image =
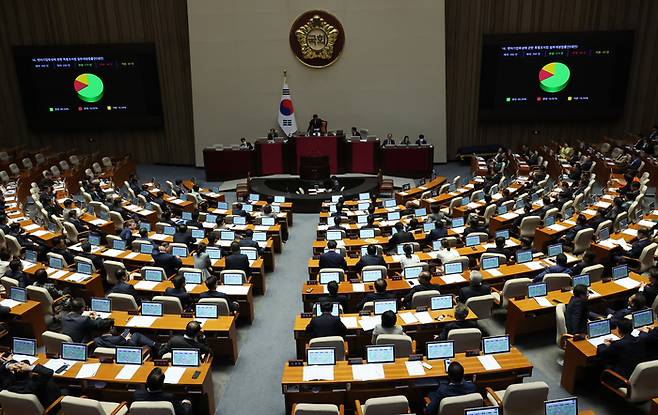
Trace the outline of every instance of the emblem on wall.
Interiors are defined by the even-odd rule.
[[[345,35],[342,26],[335,16],[323,11],[313,10],[305,13],[298,17],[293,24],[290,30],[289,40],[291,49],[294,55],[304,64],[310,67],[317,68],[327,67],[335,62],[341,54],[345,40]]]

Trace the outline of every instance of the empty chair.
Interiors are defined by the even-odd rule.
[[[473,408],[482,407],[483,403],[483,397],[478,393],[472,393],[467,395],[448,397],[446,397],[441,400],[439,406],[438,415],[463,415],[466,409]]]
[[[101,160],[101,161],[103,165],[106,169],[111,169],[113,166],[111,159],[108,157],[103,157]]]
[[[310,340],[308,346],[310,348],[320,348],[333,347],[335,351],[336,360],[345,360],[346,356],[347,344],[343,338],[339,336],[327,336],[323,337],[317,337]]]
[[[175,411],[172,403],[168,401],[136,401],[131,404],[130,409],[130,415],[175,415]]]
[[[37,164],[37,165],[41,165],[45,163],[47,161],[42,153],[36,153],[35,156],[35,160]]]
[[[572,280],[571,275],[564,273],[548,273],[544,275],[542,282],[546,283],[548,291],[555,291],[559,290],[563,287],[571,286]]]
[[[69,156],[69,162],[75,167],[79,167],[80,163],[80,161],[77,155],[73,155]]]
[[[338,415],[343,413],[343,408],[341,404],[340,408],[333,404],[319,404],[300,403],[296,404],[293,404],[292,411],[292,415]]]
[[[98,162],[94,162],[92,165],[92,169],[95,174],[101,174],[103,170],[102,170],[101,166]]]
[[[501,291],[499,291],[492,287],[492,293],[495,302],[503,308],[507,308],[508,300],[510,298],[525,296],[527,293],[527,287],[532,281],[528,278],[517,278],[505,281],[504,285]]]
[[[33,168],[33,164],[31,160],[27,157],[22,159],[22,163],[25,169],[31,170]]]
[[[163,310],[164,314],[180,314],[183,312],[183,308],[179,299],[179,298],[172,296],[168,296],[165,295],[161,296],[154,296],[153,301],[159,302],[163,303]]]
[[[128,408],[126,402],[116,403],[99,401],[91,399],[74,397],[67,394],[61,401],[62,411],[64,415],[123,415],[128,412]]]
[[[120,213],[114,211],[110,211],[109,213],[109,217],[112,222],[113,222],[115,230],[118,231],[122,230],[124,222],[123,218]]]
[[[653,361],[643,362],[637,365],[628,379],[623,378],[622,376],[609,369],[604,371],[601,376],[601,383],[605,388],[628,401],[632,403],[638,403],[650,400],[658,395],[658,384],[656,380],[658,377],[658,359]],[[624,386],[618,386],[619,382],[623,382]]]
[[[594,229],[590,228],[579,230],[574,238],[573,243],[574,243],[573,254],[577,255],[581,254],[586,251],[589,247],[594,233]]]
[[[204,298],[199,299],[198,304],[218,304],[218,315],[223,316],[227,316],[231,315],[230,307],[226,299],[220,298]]]
[[[20,170],[17,164],[15,163],[11,163],[9,166],[10,173],[14,176],[19,176],[20,174]]]
[[[491,317],[492,310],[494,302],[494,297],[490,294],[480,296],[476,296],[468,298],[465,305],[476,314],[479,320],[487,319]]]
[[[506,390],[496,391],[486,387],[487,399],[493,405],[501,407],[505,415],[544,415],[544,402],[547,401],[549,388],[545,382],[538,382],[532,382],[513,384],[508,386]]]
[[[564,219],[568,219],[569,217],[566,215],[567,211],[568,210],[573,207],[573,201],[568,201],[563,204],[561,210],[560,208],[560,213]]]
[[[6,276],[2,276],[4,277],[0,277],[0,282],[4,289],[6,293],[10,293],[11,288],[13,287],[17,288],[20,287],[19,281],[13,278],[8,277]]]
[[[48,259],[52,258],[61,260],[62,264],[64,268],[68,268],[69,264],[67,263],[62,255],[51,252],[50,251],[47,255]]]
[[[542,219],[545,222],[547,218],[553,215],[555,215],[559,212],[558,208],[551,208],[546,211]]]
[[[562,303],[556,305],[556,309],[555,313],[556,317],[556,343],[562,351],[558,358],[557,363],[561,366],[563,366],[564,360],[564,350],[566,346],[566,340],[573,336],[567,333],[566,320],[565,315],[566,305]]]
[[[416,308],[422,306],[430,308],[431,302],[431,297],[435,297],[440,295],[440,292],[436,290],[428,290],[426,291],[422,291],[414,293],[411,300],[411,307]]]
[[[36,395],[32,394],[11,392],[5,389],[5,390],[0,391],[0,405],[3,415],[44,415],[51,412],[46,412]],[[56,404],[63,398],[59,397],[55,402]]]
[[[54,178],[59,178],[61,175],[61,173],[59,169],[56,165],[54,165],[50,167],[50,170]]]
[[[61,344],[68,342],[73,342],[72,338],[67,335],[51,331],[46,331],[42,334],[42,338],[45,349],[46,354],[59,355],[61,351]]]
[[[356,415],[396,415],[409,413],[409,406],[407,398],[401,394],[396,396],[386,397],[369,398],[362,406],[359,400],[355,400]]]
[[[496,214],[497,206],[498,205],[493,204],[489,204],[485,209],[483,216],[485,223],[485,224],[489,224],[490,219]]]
[[[0,171],[0,180],[1,182],[6,184],[7,183],[11,180],[10,177],[7,172],[3,170],[4,171]]]
[[[542,219],[538,216],[527,216],[522,219],[519,229],[520,236],[526,238],[534,238],[536,228],[540,225]]]
[[[595,234],[598,236],[603,229],[608,228],[610,231],[612,226],[612,221],[610,220],[605,220],[598,225],[596,229]]]
[[[621,231],[621,223],[628,220],[628,216],[626,212],[620,212],[615,218],[613,224],[613,229],[616,233],[617,232]]]
[[[70,170],[70,166],[69,165],[65,160],[61,160],[59,163],[60,168],[62,171],[66,171]]]
[[[449,331],[447,338],[447,340],[454,340],[454,353],[463,353],[470,350],[479,350],[481,346],[482,334],[480,330],[476,328],[466,328],[462,329],[454,329]]]
[[[10,156],[9,156],[8,152],[4,151],[1,151],[0,154],[0,161],[6,162],[10,160]]]
[[[596,264],[591,266],[583,268],[582,273],[583,274],[588,274],[590,279],[590,283],[601,281],[603,274],[604,270],[604,266],[600,264]]]
[[[471,202],[476,202],[484,199],[485,194],[483,190],[477,190],[472,193],[470,199]]]
[[[400,358],[407,357],[414,352],[413,347],[413,343],[412,338],[408,336],[403,334],[381,334],[377,336],[376,343],[378,345],[394,345],[395,355],[396,358]]]
[[[40,303],[41,309],[46,326],[48,326],[54,322],[56,316],[61,310],[61,304],[70,297],[67,295],[54,299],[51,296],[49,291],[45,288],[32,285],[26,287],[28,298],[31,300]]]
[[[78,243],[79,241],[80,234],[76,228],[73,224],[67,221],[64,221],[63,224],[66,236],[69,241],[73,244]]]
[[[107,295],[107,298],[111,300],[111,304],[112,310],[121,311],[138,311],[139,307],[135,299],[132,295],[119,293],[111,293]]]

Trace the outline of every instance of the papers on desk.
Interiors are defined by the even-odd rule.
[[[509,212],[498,216],[501,218],[505,220],[511,220],[519,216],[515,213],[513,212]]]
[[[357,317],[340,317],[341,320],[344,325],[349,329],[354,329],[359,327],[357,319]]]
[[[559,232],[567,229],[567,227],[559,224],[554,224],[550,226],[548,226],[548,229],[553,230],[551,231]]]
[[[95,376],[101,364],[99,363],[93,363],[91,364],[83,364],[82,366],[76,375],[76,378],[80,379],[83,378],[89,378]]]
[[[552,305],[550,301],[545,297],[534,297],[535,300],[539,306],[544,307],[551,307]]]
[[[425,371],[422,365],[422,361],[406,361],[405,364],[409,376],[421,376],[425,375]]]
[[[639,286],[640,286],[641,283],[629,277],[625,277],[614,281],[616,284],[621,286],[627,289],[633,289]]]
[[[501,369],[501,366],[497,361],[493,355],[485,355],[483,356],[478,356],[478,359],[483,368],[488,371]]]
[[[418,320],[414,314],[415,313],[409,312],[405,312],[403,313],[399,313],[400,318],[404,321],[405,324],[412,324],[418,322]]]
[[[420,323],[425,324],[433,323],[434,321],[429,313],[430,312],[417,312],[416,311],[415,316],[418,320]]]
[[[466,279],[459,274],[453,274],[449,275],[445,275],[441,276],[441,279],[447,284],[451,284],[458,283],[466,281]]]
[[[353,375],[354,380],[365,381],[381,379],[385,379],[384,369],[382,364],[365,364],[361,365],[352,365],[352,369]]]
[[[393,254],[395,255],[391,255],[391,259],[392,258],[394,262],[400,262],[401,260],[401,259],[405,256],[401,255]]]
[[[76,363],[75,361],[71,361],[62,359],[50,359],[50,360],[43,365],[43,366],[48,368],[54,371],[56,371],[61,367],[65,365],[68,366],[67,370]]]
[[[69,273],[69,271],[65,270],[60,270],[48,275],[50,279],[51,278],[55,279],[59,279],[61,278]]]
[[[495,194],[491,196],[492,200],[497,201],[503,197],[502,194],[498,193]]]
[[[141,254],[138,252],[131,252],[124,256],[125,259],[133,259],[139,256]]]
[[[19,362],[28,361],[30,365],[34,364],[38,359],[38,357],[26,355],[17,354],[13,354],[11,358],[12,359]]]
[[[150,236],[151,239],[159,241],[163,241],[167,239],[167,235],[163,234],[155,233]]]
[[[216,291],[224,293],[228,295],[247,295],[249,288],[249,286],[241,285],[220,285],[222,286],[217,286]]]
[[[91,311],[87,310],[89,311],[85,311],[81,314],[84,316],[91,316],[91,313],[93,312],[96,316],[97,318],[106,319],[111,317],[111,313],[101,312],[94,311]]]
[[[139,281],[134,285],[135,289],[144,290],[153,290],[159,283],[160,282],[150,281]]]
[[[462,234],[464,232],[465,228],[466,227],[455,227],[457,228],[452,228],[452,231],[456,233],[457,234]]]
[[[29,235],[37,237],[41,237],[50,233],[48,230],[38,230],[32,233]]]
[[[199,285],[197,284],[185,284],[185,290],[189,293],[190,293]]]
[[[353,292],[364,292],[365,290],[365,284],[363,283],[354,283],[353,285],[352,283],[352,288]]]
[[[520,215],[524,213],[525,212],[524,208],[520,208],[518,209],[514,209],[516,210],[512,211],[518,215]]]
[[[178,384],[182,376],[185,372],[186,368],[184,367],[169,367],[165,372],[165,381],[163,381],[167,384]]]
[[[21,263],[23,270],[26,270],[32,267],[33,266],[35,266],[36,265],[32,263],[21,259]]]
[[[499,277],[503,275],[503,273],[497,269],[490,269],[485,271],[489,273],[489,275],[490,275],[494,277]]]
[[[598,243],[598,244],[607,248],[612,249],[616,247],[619,243],[618,241],[623,241],[623,238],[622,240],[618,240],[610,238],[599,242]]]
[[[571,226],[575,226],[576,224],[577,223],[572,220],[567,220],[563,221],[563,223],[568,225]]]
[[[638,229],[628,228],[622,231],[622,235],[623,234],[635,237],[638,235]]]
[[[77,272],[72,274],[65,279],[66,281],[70,281],[79,283],[83,281],[90,276],[86,274],[78,273]]]
[[[254,228],[255,231],[268,231],[270,227],[271,226],[261,225],[255,225]]]
[[[151,214],[155,212],[154,211],[145,209],[140,209],[142,210],[138,210],[137,212],[139,215],[146,216]]]
[[[466,205],[466,207],[469,209],[475,209],[480,207],[481,206],[480,203],[476,202],[471,202]]]
[[[581,212],[582,213],[589,216],[595,216],[597,213],[597,211],[592,209],[587,209]]]
[[[40,228],[41,227],[37,224],[30,224],[23,227],[23,229],[27,232],[29,232]]]
[[[381,323],[381,317],[382,316],[379,315],[375,316],[363,316],[359,319],[359,323],[361,327],[364,331],[368,331],[373,330],[376,325]]]
[[[315,365],[311,366],[303,366],[303,381],[323,381],[321,380],[334,381],[334,365]]]
[[[611,206],[611,203],[599,201],[593,205],[599,208],[606,209],[610,206]]]
[[[169,202],[176,204],[180,204],[184,203],[184,201],[180,199],[176,198],[172,199],[170,199]]]
[[[120,371],[115,377],[115,379],[120,380],[128,380],[132,379],[132,378],[140,367],[140,365],[124,365],[122,369]]]
[[[21,303],[12,299],[5,299],[1,301],[0,300],[0,305],[3,306],[7,307],[12,308],[17,305],[21,304]]]
[[[103,226],[107,224],[108,222],[102,219],[95,219],[91,221],[90,220],[90,224],[94,225],[95,226]]]
[[[640,227],[647,228],[651,228],[656,225],[656,222],[655,222],[648,220],[643,220],[645,219],[641,220],[637,223]]]
[[[595,347],[598,347],[598,345],[602,344],[607,340],[615,341],[619,339],[616,335],[612,334],[609,334],[609,335],[597,337],[592,339],[587,339],[587,341]]]
[[[540,270],[545,268],[545,266],[540,262],[532,261],[521,265],[524,265],[530,269],[531,270]]]
[[[151,316],[134,316],[127,322],[126,326],[129,327],[150,327],[158,318],[159,317]]]
[[[318,225],[317,228],[318,231],[324,231],[328,230],[329,225]]]
[[[103,255],[104,255],[112,257],[116,257],[123,253],[125,251],[114,249],[109,249],[105,251],[104,250]]]

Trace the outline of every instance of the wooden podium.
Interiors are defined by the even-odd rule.
[[[299,168],[300,174],[300,179],[305,180],[327,180],[330,176],[330,168],[329,157],[325,156],[318,157],[300,157],[300,164]]]

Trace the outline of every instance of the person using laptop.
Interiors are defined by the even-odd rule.
[[[543,205],[540,209],[539,208],[535,214],[535,215],[539,216],[543,219],[546,213],[551,209],[555,207],[556,206],[551,203],[551,199],[549,196],[545,195],[542,199],[542,205]]]
[[[46,289],[52,298],[53,299],[57,299],[65,295],[70,294],[70,288],[66,287],[62,290],[59,289],[49,280],[48,275],[46,270],[42,268],[36,271],[34,275],[34,280],[32,285]]]
[[[8,268],[5,272],[4,276],[10,278],[15,279],[18,283],[21,288],[24,288],[31,284],[31,282],[27,275],[23,272],[23,268],[21,260],[17,258],[10,260]]]
[[[226,294],[222,292],[216,290],[217,286],[217,277],[213,275],[210,275],[205,282],[208,289],[208,291],[200,294],[200,299],[211,298],[221,298],[226,300],[229,306],[230,311],[234,312],[238,311],[239,307],[239,303],[233,300]]]
[[[182,400],[176,399],[172,393],[163,391],[165,379],[165,375],[160,367],[154,367],[147,377],[146,384],[144,389],[136,389],[133,395],[133,401],[171,402],[174,408],[175,415],[189,415],[193,414],[193,409],[191,401],[187,399]]]
[[[429,395],[430,402],[424,409],[424,415],[436,415],[438,412],[441,400],[445,398],[465,395],[477,392],[477,387],[473,382],[464,380],[464,368],[459,362],[453,361],[448,367],[447,371],[448,377],[447,381],[444,380],[440,381],[438,388],[435,392],[430,392]]]
[[[635,259],[639,259],[640,255],[646,246],[650,245],[652,241],[650,237],[651,231],[646,228],[640,228],[637,234],[637,238],[631,245],[630,250],[625,253],[625,256]]]
[[[264,250],[260,246],[258,242],[253,240],[253,233],[254,233],[252,229],[247,229],[245,232],[244,237],[240,239],[239,244],[240,247],[247,247],[256,248],[258,252],[259,256],[260,255],[262,254]]]
[[[631,295],[628,299],[627,306],[622,308],[618,310],[610,309],[607,310],[609,317],[611,320],[611,325],[613,328],[617,326],[619,322],[623,319],[627,319],[626,317],[637,311],[640,311],[648,308],[647,305],[646,299],[643,293],[638,292]]]
[[[104,270],[103,266],[103,262],[100,256],[95,255],[91,252],[92,248],[92,244],[88,242],[84,242],[80,244],[82,252],[78,253],[78,256],[89,259],[92,263],[97,272],[103,272]]]
[[[134,220],[130,219],[131,220],[124,221],[122,230],[119,235],[122,240],[126,242],[126,246],[130,246],[135,238],[134,238],[132,232],[138,227]]]
[[[230,253],[225,259],[225,270],[243,270],[248,278],[251,274],[250,262],[247,255],[240,253],[240,246],[237,241],[233,241],[230,246]]]
[[[50,252],[61,255],[64,259],[67,264],[71,265],[74,261],[74,256],[67,248],[64,238],[58,238],[54,241],[54,245]]]
[[[137,332],[132,333],[128,333],[125,335],[118,333],[113,319],[102,319],[99,325],[99,330],[101,334],[93,340],[96,347],[114,348],[120,346],[149,347],[152,352],[151,354],[155,356],[159,352],[161,345],[142,334]]]
[[[374,282],[374,286],[375,292],[366,294],[362,300],[362,301],[357,304],[357,310],[361,310],[366,302],[372,302],[378,300],[383,300],[395,298],[393,294],[387,292],[387,283],[385,279],[379,278]]]
[[[186,221],[186,225],[190,227],[194,227],[198,229],[203,229],[203,225],[199,222],[199,210],[195,210],[191,212],[191,219]],[[190,194],[192,193],[191,191]]]
[[[559,253],[555,258],[555,265],[546,268],[538,274],[533,278],[533,283],[541,282],[546,274],[555,273],[565,273],[571,275],[572,273],[571,269],[567,265],[567,256],[563,253]]]
[[[476,321],[467,320],[469,313],[469,307],[462,303],[458,303],[455,308],[454,317],[455,317],[455,321],[448,323],[443,326],[442,330],[437,337],[437,340],[446,340],[450,331],[455,329],[472,328],[478,328]]]
[[[445,226],[445,223],[441,220],[434,222],[435,226],[433,230],[432,228],[425,239],[431,244],[432,242],[448,236],[448,230]]]
[[[645,350],[645,344],[637,337],[632,336],[633,326],[631,321],[627,319],[623,319],[618,322],[617,329],[621,339],[615,341],[607,339],[604,343],[597,346],[597,356],[604,364],[623,377],[628,379],[635,368],[638,364],[645,360],[646,353]],[[620,382],[620,387],[624,385]]]
[[[348,300],[347,296],[338,294],[339,286],[336,281],[330,281],[327,285],[327,290],[328,294],[319,298],[318,301],[320,303],[326,302],[331,303],[339,303],[344,310],[347,308]]]
[[[170,353],[172,349],[181,348],[191,348],[198,349],[202,355],[209,355],[211,351],[209,347],[206,339],[202,330],[201,323],[194,321],[190,321],[186,326],[184,334],[177,334],[172,336],[169,340],[162,348],[159,355]]]
[[[186,245],[191,249],[195,243],[196,239],[192,237],[191,233],[188,230],[187,225],[181,224],[177,226],[176,231],[173,236],[173,243],[182,243]]]
[[[503,255],[509,260],[511,253],[509,249],[505,247],[506,241],[504,237],[500,236],[495,238],[495,247],[490,247],[486,249],[486,253],[494,253]]]
[[[344,337],[347,331],[346,327],[341,320],[339,316],[332,315],[333,303],[323,302],[320,306],[321,315],[313,317],[307,326],[306,331],[310,336],[311,338],[331,336],[337,336]]]
[[[178,256],[172,255],[172,248],[168,243],[164,243],[153,251],[152,255],[154,262],[154,266],[163,268],[167,277],[176,274],[178,270],[182,265],[182,261]]]
[[[403,303],[407,308],[411,306],[412,301],[414,294],[420,292],[433,290],[440,291],[440,286],[431,283],[431,274],[426,271],[422,271],[418,276],[418,284],[414,286],[410,289],[408,294],[403,297]]]
[[[83,223],[78,217],[77,214],[77,210],[73,209],[73,210],[69,211],[69,217],[67,221],[67,222],[71,223],[75,227],[78,232],[84,232],[89,230],[88,226]]]
[[[53,370],[39,364],[31,365],[25,362],[20,362],[12,360],[11,356],[2,355],[0,358],[0,390],[7,390],[11,392],[27,395],[35,395],[44,408],[48,407],[57,399],[61,396],[61,392],[59,388],[52,378],[54,373]]]
[[[129,276],[124,268],[120,268],[116,270],[115,275],[117,282],[114,286],[110,291],[111,293],[115,293],[131,295],[139,305],[139,296],[134,286],[128,283]]]
[[[320,255],[319,262],[319,269],[332,268],[339,268],[347,271],[347,263],[344,257],[339,253],[335,251],[337,247],[337,243],[334,239],[327,242],[327,246],[328,250]]]
[[[187,311],[193,302],[190,294],[186,291],[185,284],[185,279],[183,275],[177,275],[171,280],[174,286],[166,288],[164,294],[166,296],[170,296],[178,298],[180,302],[183,309]]]
[[[98,329],[103,319],[97,319],[93,311],[88,317],[82,314],[86,305],[82,298],[75,298],[70,303],[70,310],[61,317],[61,333],[69,336],[74,342],[79,343],[89,341],[91,333]]]
[[[404,255],[400,259],[400,263],[402,270],[406,267],[415,265],[421,262],[417,255],[413,254],[414,250],[412,243],[407,243],[403,245],[403,249]]]
[[[206,251],[207,246],[203,243],[199,243],[193,255],[194,264],[194,268],[198,269],[202,271],[202,278],[205,282],[208,279],[212,272],[212,263],[209,255]]]
[[[385,266],[387,265],[383,257],[377,254],[377,245],[368,245],[366,249],[368,254],[362,256],[359,260],[356,265],[356,269],[358,273],[362,272],[363,267],[372,265]]]
[[[395,312],[391,310],[386,310],[381,316],[381,322],[374,327],[373,332],[371,338],[371,344],[375,345],[379,335],[386,334],[402,335],[405,334],[402,327],[397,324],[397,316]]]
[[[470,279],[469,286],[462,287],[459,291],[459,302],[465,304],[469,298],[478,296],[487,295],[491,293],[491,289],[488,285],[483,283],[483,277],[481,272],[477,270],[473,270],[470,274]]]
[[[396,253],[397,245],[409,242],[414,242],[415,239],[412,233],[404,230],[404,226],[400,221],[394,225],[396,232],[391,236],[389,240],[388,245],[389,252]]]

